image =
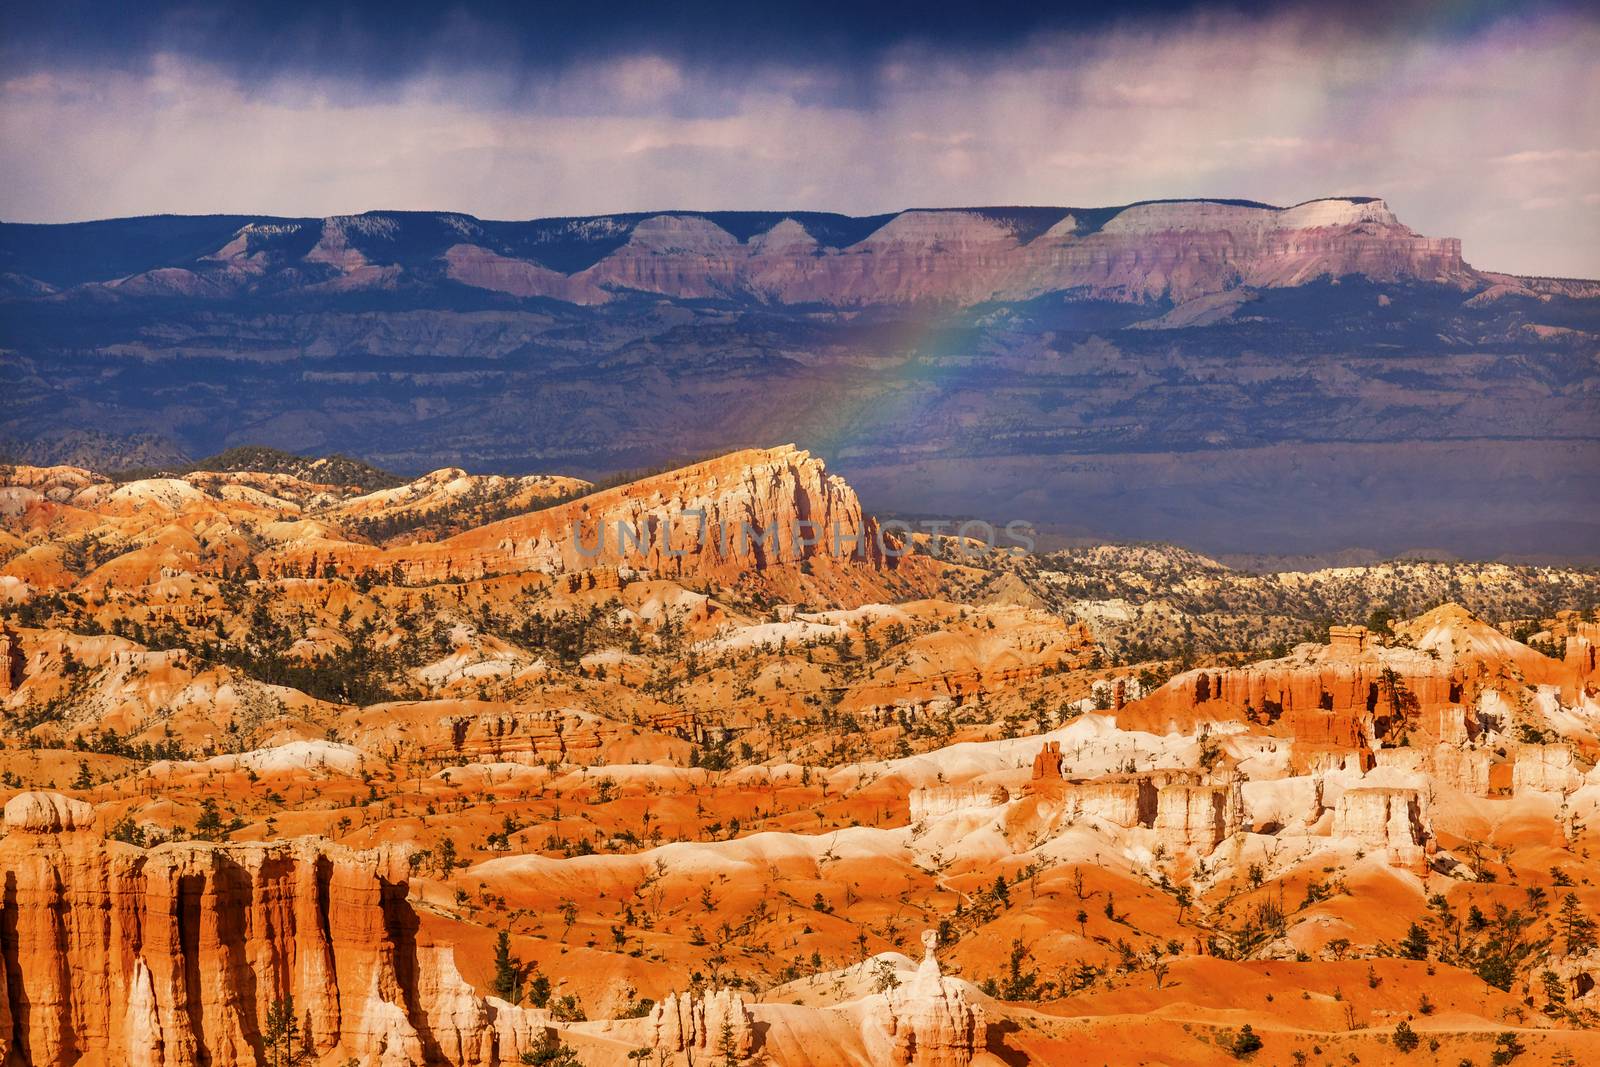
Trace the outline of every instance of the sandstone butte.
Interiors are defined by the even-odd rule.
[[[811,560],[821,563],[855,562],[892,570],[899,545],[863,515],[853,490],[803,451],[789,447],[737,453],[643,481],[610,489],[553,508],[492,523],[442,541],[372,553],[312,536],[265,556],[262,565],[271,572],[400,568],[408,581],[422,583],[521,572],[571,573],[621,565],[681,580],[730,580],[744,573]]]
[[[1215,654],[1180,672],[1170,662],[1108,663],[1095,610],[1064,618],[1029,568],[1011,559],[889,555],[863,540],[741,556],[711,541],[684,554],[576,551],[604,522],[662,529],[692,511],[733,527],[813,520],[875,535],[853,491],[800,449],[750,450],[603,490],[565,479],[487,479],[448,469],[376,494],[261,472],[206,472],[120,484],[76,468],[6,468],[0,481],[0,716],[5,832],[0,841],[0,1063],[61,1067],[277,1063],[290,997],[299,1063],[512,1065],[564,1045],[584,1064],[912,1065],[1233,1062],[1247,1023],[1264,1044],[1255,1062],[1299,1062],[1587,1062],[1599,1054],[1593,832],[1600,806],[1600,620],[1579,607],[1508,629],[1448,602],[1381,633],[1346,624],[1274,658]]]

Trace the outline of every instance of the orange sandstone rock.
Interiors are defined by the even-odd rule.
[[[22,681],[24,665],[24,654],[21,648],[19,637],[3,624],[0,624],[0,696],[11,694]]]
[[[23,794],[6,805],[7,835],[0,842],[0,868],[6,872],[7,914],[14,933],[3,940],[4,968],[13,983],[0,1005],[26,1005],[26,1012],[0,1021],[0,1056],[43,1067],[139,1064],[154,1067],[255,1064],[269,1010],[291,996],[314,1051],[381,1064],[442,1063],[462,1067],[498,1065],[496,1006],[475,994],[455,970],[450,949],[428,943],[410,906],[398,856],[388,852],[354,852],[310,838],[264,845],[169,844],[147,851],[86,834],[87,806],[55,794]]]
[[[740,1060],[753,1054],[757,1045],[753,1016],[741,993],[730,989],[716,989],[698,996],[692,993],[673,993],[652,1008],[649,1021],[653,1048],[673,1053],[686,1052],[691,1059],[724,1055],[731,1049]],[[725,1034],[729,1048],[723,1048]]]

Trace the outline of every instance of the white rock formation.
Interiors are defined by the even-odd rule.
[[[1345,789],[1334,810],[1333,835],[1354,839],[1368,846],[1388,849],[1389,862],[1398,866],[1416,866],[1424,861],[1424,847],[1429,837],[1423,800],[1417,789],[1369,786]]]
[[[741,1060],[754,1053],[756,1041],[752,1014],[741,993],[730,989],[718,989],[696,997],[693,993],[671,994],[651,1010],[650,1028],[653,1048],[673,1052],[688,1052],[695,1055],[724,1055],[729,1049]]]
[[[874,1031],[863,1035],[868,1047],[882,1047],[887,1036],[887,1062],[899,1067],[966,1067],[987,1045],[987,1027],[981,1007],[970,1003],[959,985],[943,977],[935,955],[938,934],[930,930],[921,935],[926,952],[911,982],[868,998],[864,1027]]]
[[[4,809],[4,820],[7,830],[19,830],[32,833],[59,833],[91,829],[94,821],[93,808],[89,804],[57,793],[36,791],[19,794],[7,802]]]

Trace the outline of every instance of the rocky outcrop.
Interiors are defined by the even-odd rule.
[[[248,845],[170,844],[146,851],[87,834],[87,806],[54,794],[24,794],[8,802],[0,858],[4,879],[0,950],[4,987],[0,1002],[0,1060],[52,1067],[82,1062],[139,1064],[143,1067],[223,1067],[257,1063],[268,1012],[291,997],[314,1054],[392,1067],[426,1062],[463,1067],[499,1065],[497,1014],[520,1011],[482,999],[459,977],[449,947],[429,944],[407,899],[402,863],[388,852],[354,852],[314,839]]]
[[[18,635],[0,622],[0,698],[15,691],[22,682],[25,658]]]
[[[988,786],[970,784],[955,786],[924,786],[913,789],[908,796],[909,813],[913,823],[929,818],[961,812],[979,812],[1002,807],[1012,799],[1009,791],[1002,785]]]
[[[1064,791],[1065,808],[1072,817],[1090,817],[1123,827],[1154,826],[1159,788],[1156,776],[1136,774],[1109,776],[1088,781],[1070,783]]]
[[[1154,731],[1191,730],[1203,722],[1246,721],[1270,734],[1295,738],[1298,755],[1329,749],[1361,752],[1370,767],[1370,750],[1399,743],[1412,733],[1422,732],[1434,740],[1457,744],[1476,741],[1485,727],[1471,706],[1501,689],[1516,693],[1526,684],[1564,685],[1569,691],[1587,662],[1581,644],[1571,662],[1558,661],[1504,635],[1457,604],[1448,603],[1399,625],[1390,645],[1379,644],[1364,626],[1333,626],[1328,646],[1302,645],[1290,656],[1235,668],[1206,668],[1177,675],[1159,690],[1123,709],[1116,719],[1122,728]],[[1572,623],[1575,637],[1587,623]]]
[[[1393,726],[1398,713],[1385,669],[1395,670],[1390,661],[1374,656],[1364,660],[1350,659],[1342,648],[1340,657],[1309,661],[1271,661],[1246,667],[1204,669],[1180,675],[1152,695],[1128,705],[1118,717],[1119,727],[1166,733],[1175,727],[1185,731],[1207,721],[1248,720],[1272,733],[1307,742],[1353,749],[1369,747]],[[1393,675],[1404,686],[1402,714],[1435,713],[1452,706],[1465,723],[1466,713],[1460,702],[1463,686],[1446,668],[1422,655],[1389,656],[1402,668]]]
[[[563,505],[485,525],[440,541],[382,549],[330,539],[306,539],[264,554],[256,561],[265,574],[318,574],[330,566],[345,573],[399,574],[414,584],[532,571],[555,575],[609,567],[675,578],[730,580],[774,567],[807,563],[819,566],[855,564],[890,570],[898,563],[896,546],[861,509],[854,492],[841,478],[828,474],[822,461],[799,448],[787,447],[739,452],[597,493]]]
[[[869,676],[851,685],[840,700],[840,710],[878,721],[930,714],[942,714],[990,694],[1015,689],[1067,667],[1080,667],[1092,661],[1096,648],[1092,633],[1083,623],[1067,623],[1047,613],[1021,608],[988,608],[982,617],[987,625],[963,631],[954,627],[915,638],[901,647],[899,655],[875,668]],[[903,562],[909,565],[922,561],[918,557]]]
[[[1419,868],[1424,862],[1424,847],[1429,840],[1424,801],[1416,789],[1362,786],[1345,790],[1335,805],[1332,831],[1335,836],[1348,837],[1370,847],[1386,849],[1389,862],[1396,866]]]
[[[1207,853],[1244,826],[1245,808],[1239,781],[1213,781],[1206,772],[1173,768],[1069,780],[1049,772],[1052,766],[1059,768],[1061,756],[1055,742],[1048,742],[1036,758],[1034,777],[1025,785],[1025,797],[1038,800],[1039,805],[1025,806],[1019,817],[1031,810],[1038,813],[1053,812],[1072,820],[1088,818],[1125,828],[1142,827],[1155,830],[1159,843],[1169,850]]]
[[[1047,741],[1034,759],[1031,772],[1031,779],[1036,782],[1047,780],[1061,780],[1063,759],[1059,741]]]
[[[1207,854],[1228,837],[1242,829],[1245,814],[1238,784],[1175,784],[1162,787],[1157,794],[1157,808],[1154,826],[1161,843],[1171,850],[1192,850]]]
[[[935,954],[937,934],[926,930],[921,937],[926,952],[912,981],[867,999],[864,1027],[867,1047],[882,1047],[887,1036],[887,1054],[883,1061],[899,1067],[966,1067],[987,1044],[988,1028],[981,1007],[970,1002],[960,986],[942,976]]]
[[[1379,751],[1374,756],[1376,768],[1390,768],[1408,773],[1425,775],[1439,785],[1458,790],[1469,795],[1487,796],[1490,785],[1490,771],[1496,757],[1492,751],[1485,749],[1459,748],[1449,743],[1424,748],[1398,748]]]
[[[608,744],[632,732],[628,727],[577,711],[548,710],[537,712],[515,713],[504,711],[449,717],[442,722],[448,728],[450,741],[426,744],[423,751],[428,758],[455,760],[465,758],[495,762],[520,762],[535,766],[550,761],[587,764],[602,761]]]
[[[670,994],[650,1011],[651,1048],[670,1053],[688,1053],[691,1062],[712,1062],[711,1058],[724,1059],[730,1054],[740,1061],[754,1054],[757,1043],[754,1018],[741,993],[731,989],[716,989],[697,995],[690,992]]]
[[[1575,612],[1567,612],[1557,622],[1556,635],[1565,638],[1563,664],[1568,674],[1563,683],[1562,698],[1565,703],[1575,703],[1582,694],[1592,697],[1600,693],[1600,624],[1583,621]]]
[[[94,821],[93,810],[89,804],[57,793],[36,791],[19,794],[8,801],[4,809],[4,824],[7,832],[52,834],[91,829]]]
[[[1370,635],[1367,627],[1356,625],[1334,625],[1329,628],[1329,642],[1330,654],[1336,656],[1356,655],[1365,651]]]
[[[1584,785],[1588,769],[1568,746],[1557,744],[1520,746],[1514,753],[1512,775],[1513,791],[1518,794],[1528,791],[1569,793]]]

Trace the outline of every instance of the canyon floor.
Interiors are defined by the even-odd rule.
[[[352,464],[248,462],[126,481],[68,465],[0,467],[0,957],[0,1062],[44,1066],[747,1064],[1573,1064],[1600,1060],[1600,865],[1592,854],[1600,821],[1600,582],[1592,569],[1506,564],[1391,562],[1303,571],[1244,570],[1158,543],[1027,554],[878,523],[816,456],[785,447],[749,450],[616,484],[442,470],[406,483]]]

